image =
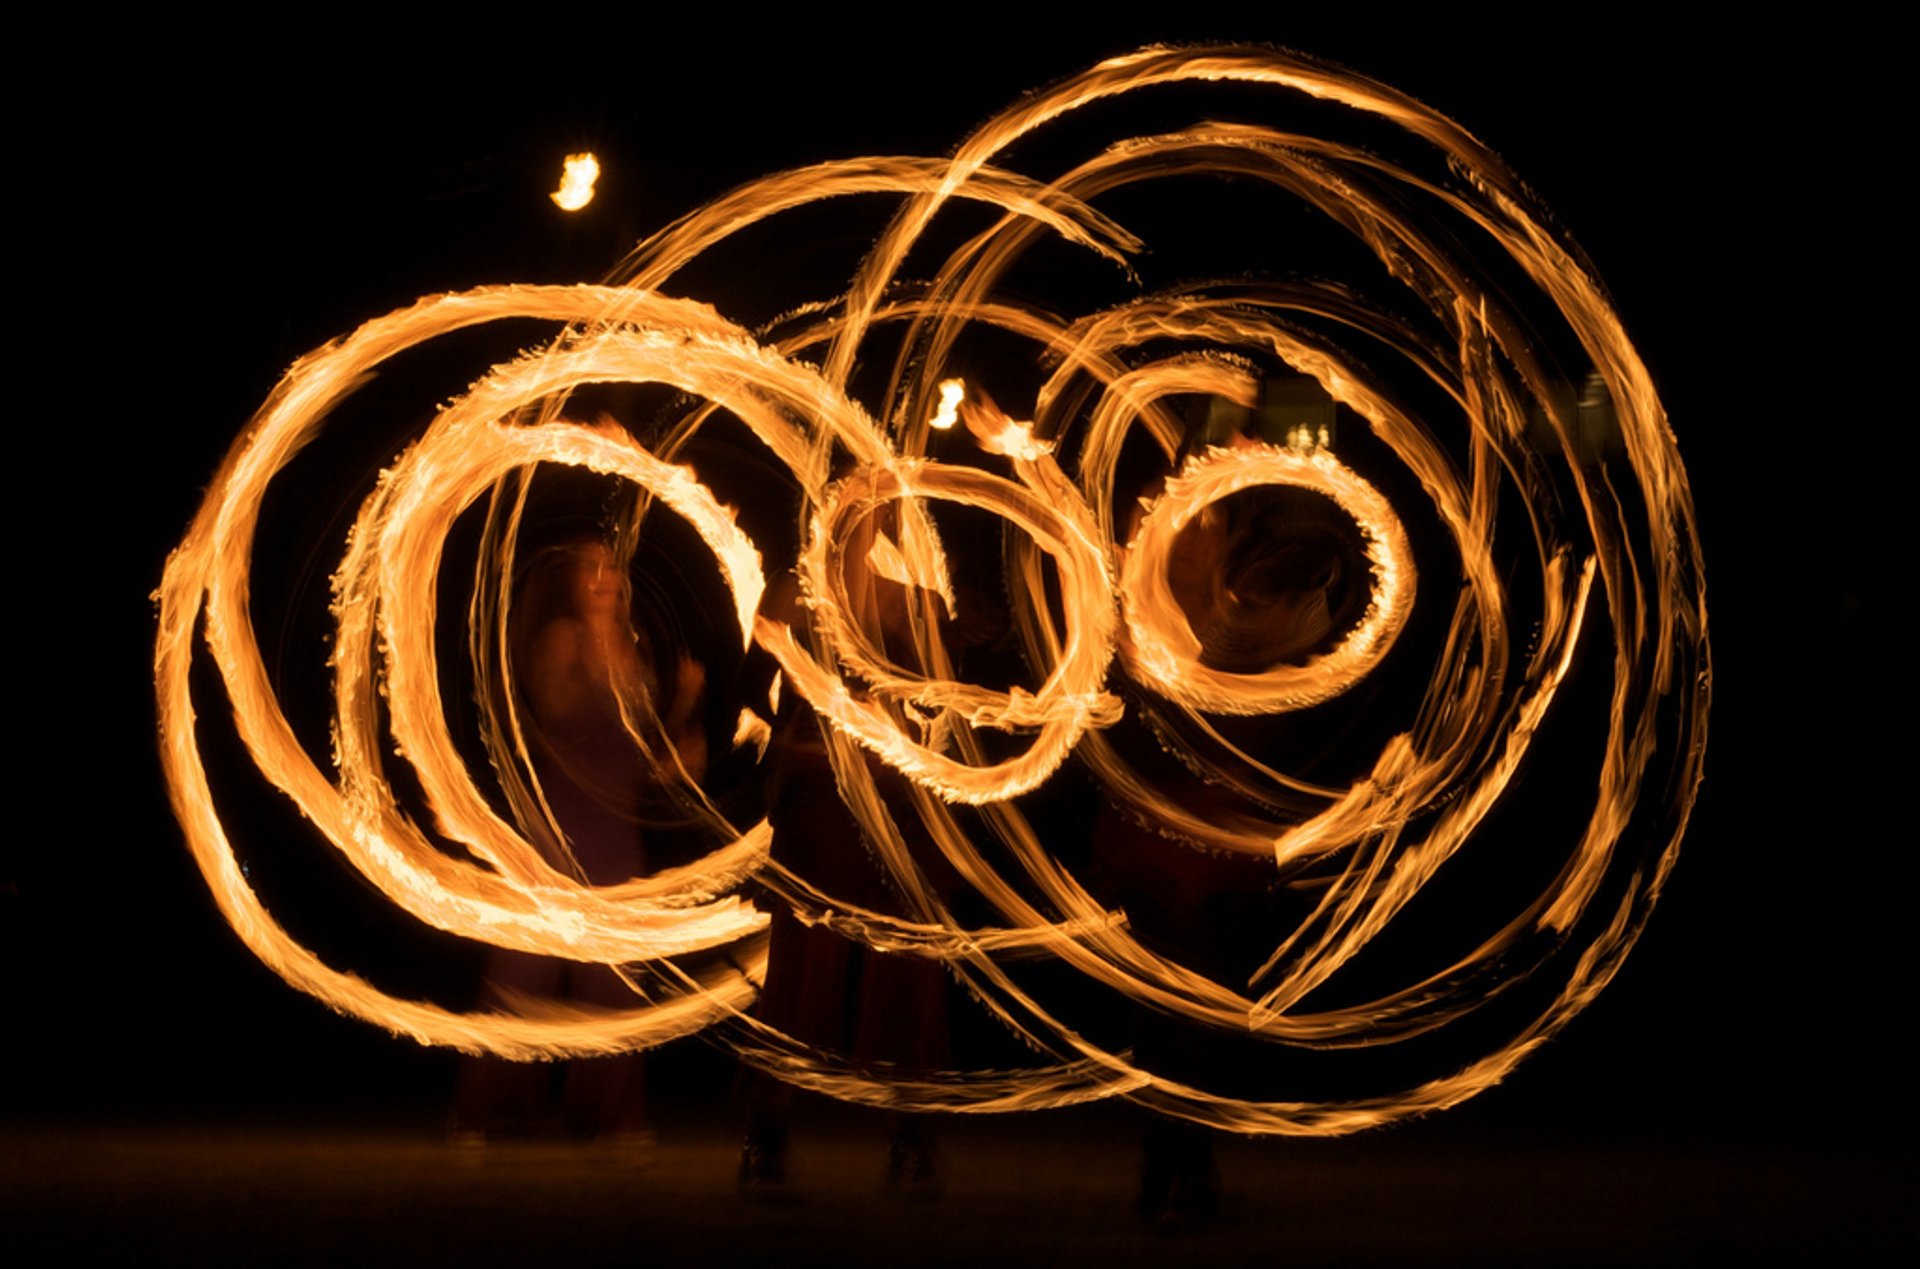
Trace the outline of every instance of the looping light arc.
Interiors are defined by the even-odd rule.
[[[1686,476],[1651,380],[1586,264],[1495,156],[1459,126],[1389,87],[1288,53],[1227,47],[1145,50],[1105,62],[996,116],[945,159],[859,158],[755,180],[643,241],[608,285],[492,286],[422,299],[300,359],[229,452],[161,582],[155,668],[163,755],[177,817],[220,909],[251,951],[290,983],[346,1013],[425,1042],[526,1060],[621,1052],[704,1031],[765,1070],[838,1097],[908,1108],[995,1112],[1121,1095],[1168,1114],[1247,1133],[1335,1134],[1445,1107],[1490,1086],[1593,999],[1633,944],[1675,859],[1700,775],[1709,680],[1699,546]],[[592,886],[554,864],[527,815],[503,813],[462,759],[442,701],[435,602],[448,536],[462,516],[540,464],[585,469],[631,484],[692,527],[731,598],[733,622],[821,721],[839,786],[906,913],[870,912],[780,865],[767,822],[737,826],[703,803],[714,847],[700,862],[615,885]],[[636,995],[623,1010],[528,1002],[511,1011],[467,1013],[393,995],[308,950],[266,911],[228,841],[198,742],[192,669],[203,637],[251,760],[360,875],[419,922],[492,945],[620,968]],[[264,505],[295,456],[371,374],[409,351],[468,328],[530,318],[552,325],[551,342],[487,372],[407,445],[360,506],[335,577],[333,769],[315,760],[284,713],[253,629],[247,582]],[[1036,1057],[1019,1069],[887,1076],[799,1042],[753,1017],[769,921],[748,881],[801,917],[893,954],[934,957]],[[1368,279],[1180,282],[1072,317],[1012,300],[1008,280],[1040,248],[1074,250],[1126,270],[1153,244],[1101,205],[1115,190],[1210,174],[1245,181],[1305,208],[1375,261]],[[1172,849],[1255,862],[1307,898],[1247,981],[1227,981],[1152,947],[1045,841],[1024,800],[1070,761]],[[1184,533],[1275,487],[1326,500],[1361,542],[1363,599],[1313,653],[1254,668],[1211,665],[1175,564]],[[1597,769],[1578,786],[1591,807],[1517,905],[1388,986],[1349,987],[1344,972],[1477,842],[1527,770],[1553,764],[1542,734],[1580,664],[1602,678]],[[1037,957],[1068,965],[1097,990],[1243,1041],[1312,1053],[1401,1045],[1440,1065],[1377,1092],[1261,1097],[1198,1086],[1089,1036],[1019,968]],[[824,199],[892,196],[899,206],[841,296],[754,332],[674,290],[681,270],[754,223]],[[1109,145],[1051,178],[1000,167],[1013,144],[1108,99],[1184,84],[1259,85],[1283,112],[1304,98],[1400,131],[1418,163],[1264,123],[1214,123]],[[1006,534],[1004,590],[1033,687],[989,688],[965,681],[937,630],[967,604],[937,522],[942,502],[985,512]],[[686,456],[689,440],[724,415],[788,473],[805,506],[797,556],[769,559]],[[1219,400],[1251,418],[1276,378],[1307,384],[1340,419],[1340,437],[1195,446],[1193,401]],[[1347,708],[1376,719],[1377,747],[1338,770],[1295,770],[1255,745],[1264,719],[1306,729]],[[697,403],[648,439],[570,413],[574,393],[605,384],[659,385]],[[984,926],[956,920],[875,781],[874,760],[905,777],[922,836],[994,914]],[[983,206],[991,222],[927,266],[945,212]],[[1174,777],[1119,735],[1136,714],[1181,755]],[[875,579],[901,589],[916,616],[890,637],[872,617]],[[804,603],[785,615],[762,599],[790,569]],[[385,771],[394,749],[426,803],[409,807]],[[1555,366],[1580,360],[1599,422]],[[1163,474],[1144,506],[1127,506],[1143,461]],[[1525,1016],[1483,1026],[1489,1001],[1527,999]],[[961,421],[976,443],[970,458],[935,440]],[[759,702],[744,703],[740,735],[766,734]],[[1419,1047],[1454,1031],[1473,1037],[1466,1050]]]

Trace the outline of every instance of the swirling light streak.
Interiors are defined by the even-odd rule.
[[[1127,550],[1120,584],[1131,614],[1128,668],[1146,684],[1195,711],[1222,714],[1263,714],[1309,706],[1339,693],[1375,668],[1404,625],[1412,605],[1412,552],[1401,524],[1379,492],[1326,451],[1263,446],[1214,451],[1187,464],[1143,518]],[[1201,509],[1242,490],[1265,484],[1289,485],[1325,493],[1359,525],[1366,538],[1374,590],[1363,619],[1331,651],[1300,666],[1281,663],[1257,675],[1218,671],[1200,663],[1201,644],[1168,584],[1174,542]]]
[[[1287,53],[1156,48],[1108,61],[990,120],[948,159],[878,158],[829,163],[749,183],[639,244],[612,285],[484,287],[422,300],[296,362],[229,454],[162,580],[156,666],[163,758],[186,839],[227,921],[277,974],[336,1008],[423,1041],[525,1059],[623,1051],[703,1031],[783,1077],[844,1099],[983,1112],[1125,1095],[1162,1112],[1249,1133],[1339,1133],[1454,1104],[1495,1082],[1590,1001],[1631,948],[1674,861],[1699,777],[1709,682],[1698,543],[1684,470],[1650,379],[1578,252],[1555,234],[1501,162],[1454,123],[1385,86]],[[788,688],[820,716],[841,793],[906,907],[897,917],[828,894],[771,856],[769,825],[733,826],[639,714],[626,730],[715,841],[705,859],[616,885],[587,885],[538,846],[565,836],[541,798],[519,721],[491,716],[482,724],[505,796],[478,786],[447,726],[435,632],[445,542],[460,517],[542,465],[588,469],[645,491],[630,532],[656,502],[685,521],[711,553],[742,636],[778,663],[766,709]],[[198,747],[190,677],[201,627],[252,762],[382,894],[422,923],[498,946],[620,967],[637,999],[620,1011],[526,1001],[503,1013],[462,1013],[391,995],[322,961],[269,916],[234,858]],[[334,773],[311,759],[277,701],[248,613],[248,578],[263,502],[290,462],[366,377],[413,347],[509,318],[556,324],[552,342],[488,372],[397,457],[360,508],[334,581]],[[749,878],[800,917],[889,952],[941,959],[984,1009],[1041,1056],[1023,1070],[885,1076],[770,1029],[749,1009],[765,972],[764,913],[737,891]],[[1094,204],[1117,190],[1192,175],[1229,175],[1296,200],[1367,251],[1379,269],[1365,281],[1184,284],[1068,319],[1005,299],[1008,277],[1039,244],[1064,243],[1124,269],[1148,242]],[[1312,905],[1242,983],[1154,949],[1044,842],[1024,800],[1072,758],[1171,849],[1261,861]],[[1516,786],[1596,629],[1614,640],[1593,811],[1570,853],[1519,909],[1389,988],[1342,989],[1346,971],[1476,841]],[[1363,543],[1365,603],[1305,655],[1213,666],[1175,564],[1184,537],[1252,492],[1283,487],[1327,500]],[[1460,1029],[1490,1001],[1534,989],[1527,1013],[1430,1075],[1380,1093],[1269,1101],[1200,1088],[1091,1040],[1017,972],[1035,956],[1061,961],[1107,991],[1224,1034],[1304,1050],[1409,1045]],[[903,199],[840,301],[802,305],[761,333],[669,293],[680,271],[754,223],[827,197]],[[1014,142],[1100,101],[1166,86],[1228,82],[1302,95],[1404,131],[1436,175],[1340,142],[1253,124],[1216,123],[1115,144],[1051,181],[997,165]],[[798,614],[769,611],[763,552],[682,455],[719,417],[735,418],[790,475],[801,499]],[[932,506],[975,508],[1003,525],[1010,616],[1036,687],[985,688],[962,679],[939,630],[974,602],[956,581]],[[1262,376],[1285,372],[1317,385],[1361,444],[1293,426],[1288,439],[1197,450],[1182,412],[1198,398],[1259,410]],[[1297,772],[1264,744],[1280,714],[1309,728],[1348,708],[1376,718],[1377,751],[1341,772]],[[695,400],[648,436],[571,418],[572,394],[602,384],[658,384]],[[1582,445],[1549,349],[1578,349],[1610,399],[1619,459]],[[474,657],[506,626],[516,513],[505,514],[476,569]],[[914,286],[902,266],[956,198],[998,215]],[[957,921],[900,830],[905,813],[995,917],[990,928]],[[884,386],[859,399],[854,370],[880,331],[898,339]],[[433,832],[386,778],[380,750],[391,743],[413,771]],[[1424,690],[1348,706],[1396,663],[1399,684],[1430,654]],[[981,331],[1033,346],[1031,367],[965,351]],[[1129,713],[1180,758],[1172,765],[1115,739]],[[933,460],[930,441],[963,421],[982,458]],[[1024,421],[993,404],[1032,367],[1044,368]],[[1159,465],[1157,493],[1128,506],[1136,453]],[[734,740],[766,750],[769,723],[746,701]],[[883,798],[866,754],[906,777],[907,805]],[[1523,514],[1533,568],[1494,528]]]

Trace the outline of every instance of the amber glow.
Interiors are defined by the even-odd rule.
[[[570,154],[565,157],[560,185],[548,197],[563,210],[571,212],[584,208],[593,198],[595,185],[601,170],[596,156],[589,152]]]
[[[1040,1108],[1111,1096],[1238,1132],[1341,1133],[1454,1104],[1490,1086],[1590,1002],[1634,943],[1676,855],[1699,778],[1709,681],[1697,535],[1684,470],[1648,374],[1586,265],[1495,156],[1451,121],[1382,85],[1267,50],[1147,48],[1104,63],[994,117],[947,159],[858,158],[756,180],[645,239],[605,285],[489,287],[423,298],[301,358],[233,446],[161,581],[156,673],[163,759],[187,842],[226,920],[276,974],[341,1011],[422,1041],[523,1059],[627,1051],[705,1030],[763,1069],[837,1097],[905,1108],[987,1111]],[[763,699],[732,701],[732,746],[764,756],[785,693],[823,719],[839,788],[910,916],[875,913],[820,891],[772,860],[769,825],[728,823],[671,749],[642,749],[697,813],[713,844],[704,860],[615,885],[586,885],[536,846],[562,834],[530,777],[496,795],[460,752],[442,695],[435,596],[454,522],[542,463],[626,481],[689,525],[730,599],[733,630],[779,666]],[[636,996],[620,1011],[526,1002],[507,1012],[465,1013],[393,995],[304,948],[266,911],[234,856],[198,746],[192,669],[201,638],[257,769],[385,897],[422,923],[496,946],[622,967]],[[333,764],[317,764],[283,712],[247,606],[254,539],[269,489],[347,397],[399,354],[472,326],[529,318],[550,325],[550,342],[481,376],[404,446],[359,507],[333,577]],[[1039,241],[1126,269],[1150,246],[1096,205],[1117,187],[1206,174],[1254,181],[1299,201],[1378,258],[1384,305],[1339,280],[1178,286],[1076,316],[1015,302],[1006,280]],[[1037,1055],[1028,1068],[888,1079],[766,1027],[749,1013],[765,971],[764,913],[740,893],[752,878],[800,916],[881,950],[943,959],[974,1000]],[[1303,897],[1304,913],[1248,981],[1222,981],[1153,948],[1049,847],[1024,801],[1070,762],[1172,848],[1252,860]],[[1233,1036],[1311,1051],[1400,1044],[1474,1024],[1488,999],[1528,990],[1528,1015],[1409,1082],[1326,1100],[1199,1088],[1084,1035],[1019,972],[1035,957],[1064,962],[1098,990]],[[1343,973],[1451,863],[1484,842],[1491,812],[1554,753],[1537,741],[1584,659],[1600,766],[1578,783],[1584,825],[1528,845],[1544,866],[1531,893],[1389,985]],[[1251,84],[1397,126],[1431,163],[1413,172],[1362,148],[1247,123],[1214,123],[1098,148],[1076,169],[1037,178],[996,165],[1015,142],[1096,100],[1183,81]],[[747,225],[824,198],[894,198],[899,209],[839,297],[755,332],[675,290],[679,271]],[[1005,536],[1003,591],[1029,679],[994,688],[967,681],[936,632],[972,604],[937,524],[942,503],[991,519]],[[799,550],[774,559],[708,485],[689,442],[719,416],[734,418],[800,491]],[[1323,541],[1355,542],[1350,565],[1241,586],[1229,526],[1304,505]],[[908,847],[864,754],[905,776],[922,832],[993,914],[979,927],[957,921]],[[1623,453],[1604,462],[1582,453],[1541,330],[1605,382]],[[569,407],[575,390],[606,383],[658,385],[698,403],[643,436]],[[1378,742],[1339,770],[1297,770],[1262,744],[1310,732],[1338,710]],[[907,255],[955,199],[987,208],[991,226],[931,265]],[[1342,422],[1260,424],[1265,384],[1310,393]],[[518,720],[491,716],[483,726],[496,771],[533,768]],[[479,593],[505,594],[512,529],[481,552]],[[875,579],[905,590],[913,618],[886,631],[870,599]],[[1123,721],[1180,754],[1173,778],[1121,741]],[[1033,350],[1018,366],[962,356],[981,331]],[[574,154],[555,203],[583,207],[599,165]],[[1461,244],[1466,226],[1505,269],[1496,288]],[[1192,443],[1203,408],[1238,428],[1228,441]],[[405,762],[426,806],[409,806],[386,773]],[[798,609],[762,601],[790,573]],[[869,345],[889,376],[855,379]],[[504,602],[474,620],[504,630]]]
[[[941,431],[952,428],[958,420],[958,409],[965,396],[964,381],[957,379],[948,379],[938,385],[940,398],[937,410],[929,422],[930,426]]]

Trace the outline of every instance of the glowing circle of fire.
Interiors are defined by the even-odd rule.
[[[491,287],[423,299],[299,360],[230,451],[162,580],[156,666],[162,749],[178,817],[219,907],[249,948],[287,981],[341,1011],[427,1042],[525,1059],[627,1051],[701,1031],[781,1078],[843,1098],[910,1108],[991,1111],[1123,1096],[1165,1113],[1248,1133],[1335,1134],[1451,1105],[1493,1084],[1590,1001],[1622,964],[1674,862],[1700,774],[1709,678],[1699,550],[1686,478],[1652,382],[1587,267],[1493,154],[1447,119],[1383,85],[1287,53],[1153,48],[1106,62],[994,118],[945,160],[871,157],[754,181],[643,241],[608,285]],[[779,666],[765,701],[743,701],[737,743],[766,745],[782,706],[816,717],[840,794],[904,911],[884,913],[826,891],[782,861],[768,820],[737,826],[703,788],[640,694],[623,697],[621,725],[711,841],[704,858],[608,886],[564,866],[566,833],[541,790],[506,651],[518,523],[535,470],[587,470],[637,489],[631,536],[654,514],[678,516],[711,555],[742,643]],[[621,1010],[528,1000],[498,1012],[464,1012],[391,994],[306,949],[266,911],[227,839],[198,743],[192,668],[203,636],[251,761],[379,892],[422,923],[494,946],[618,968],[635,995]],[[249,565],[273,485],[369,375],[410,349],[491,323],[531,319],[558,329],[546,345],[487,372],[397,455],[358,511],[333,583],[333,758],[326,770],[282,710],[249,614]],[[770,902],[885,954],[934,958],[1037,1058],[1006,1070],[893,1072],[803,1043],[756,1016]],[[1120,296],[1077,318],[1014,301],[1076,251],[1129,281],[1149,244],[1099,205],[1169,180],[1223,178],[1286,200],[1364,256],[1363,278],[1190,282]],[[672,290],[681,270],[763,219],[854,194],[901,200],[844,294],[753,331]],[[1017,141],[1108,102],[1185,86],[1334,108],[1372,130],[1368,147],[1262,124],[1212,123],[1112,144],[1051,180],[998,166]],[[1164,879],[1253,866],[1293,914],[1233,971],[1155,936],[1100,877],[1150,856]],[[1024,965],[1065,965],[1094,990],[1226,1043],[1285,1054],[1306,1082],[1279,1100],[1102,1037]],[[985,601],[959,577],[945,507],[998,525],[1007,632],[1032,686],[970,683],[943,633]],[[468,620],[492,784],[478,781],[447,720],[437,602],[450,535],[485,510]],[[724,418],[789,474],[803,510],[791,551],[754,540],[708,484],[695,444]],[[1403,926],[1430,934],[1439,890],[1485,849],[1510,862],[1514,904],[1410,962],[1372,955]],[[646,433],[571,415],[575,395],[605,384],[654,385],[683,403]],[[1076,848],[1034,800],[1070,761],[1113,809]],[[1527,802],[1522,777],[1568,746],[1554,719],[1570,712],[1589,722],[1598,776]],[[927,865],[935,858],[979,900],[963,921]],[[1407,1054],[1407,1063],[1342,1075],[1358,1048]],[[388,777],[387,749],[402,755],[411,795]],[[1383,125],[1417,157],[1382,157]]]
[[[1391,645],[1411,607],[1412,558],[1404,530],[1381,494],[1323,450],[1306,456],[1292,449],[1265,447],[1257,449],[1217,450],[1188,464],[1171,483],[1128,547],[1120,590],[1143,615],[1133,628],[1128,668],[1160,693],[1200,711],[1230,714],[1253,714],[1306,706],[1339,692],[1367,673]],[[1367,536],[1367,558],[1379,581],[1364,618],[1331,652],[1303,666],[1280,664],[1252,676],[1213,670],[1200,662],[1200,640],[1175,616],[1167,621],[1180,646],[1172,646],[1150,615],[1175,613],[1177,604],[1169,582],[1169,559],[1179,534],[1200,509],[1236,491],[1263,483],[1292,485],[1324,492],[1349,513]]]

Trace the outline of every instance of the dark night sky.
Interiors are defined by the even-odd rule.
[[[1880,584],[1892,456],[1837,364],[1885,370],[1851,305],[1869,283],[1852,219],[1836,201],[1843,115],[1802,80],[1787,93],[1771,68],[1794,49],[1785,38],[1676,39],[1652,23],[1506,31],[1267,19],[1035,39],[968,33],[938,55],[883,34],[814,29],[740,35],[718,21],[708,44],[666,47],[626,32],[591,31],[592,64],[573,72],[554,55],[554,39],[475,35],[429,51],[305,48],[295,66],[159,55],[103,79],[119,122],[95,144],[85,197],[50,239],[87,292],[54,303],[67,386],[50,403],[56,435],[108,437],[119,448],[102,473],[58,485],[71,515],[33,517],[43,535],[77,524],[84,555],[44,540],[35,567],[51,604],[30,724],[44,737],[33,781],[61,791],[63,821],[21,824],[6,867],[9,994],[40,1039],[14,1047],[9,1113],[60,1105],[109,1116],[177,1106],[358,1105],[428,1097],[443,1063],[282,988],[226,932],[193,871],[167,809],[151,741],[149,591],[222,451],[286,364],[305,349],[422,293],[492,281],[589,279],[615,260],[624,242],[747,177],[799,162],[875,152],[940,153],[1017,93],[1151,38],[1231,38],[1286,43],[1378,76],[1457,118],[1510,161],[1590,253],[1660,385],[1695,486],[1705,547],[1717,679],[1706,785],[1679,868],[1642,945],[1604,998],[1505,1086],[1456,1113],[1466,1122],[1508,1126],[1529,1118],[1564,1134],[1879,1136],[1860,1108],[1899,1076],[1889,1038],[1911,957],[1894,947],[1891,854],[1912,832],[1891,818],[1891,756],[1874,749],[1875,717],[1904,707],[1906,672],[1880,668],[1891,620]],[[543,197],[561,152],[593,146],[611,168],[596,210],[558,230]],[[238,176],[258,182],[234,200],[221,192]]]

